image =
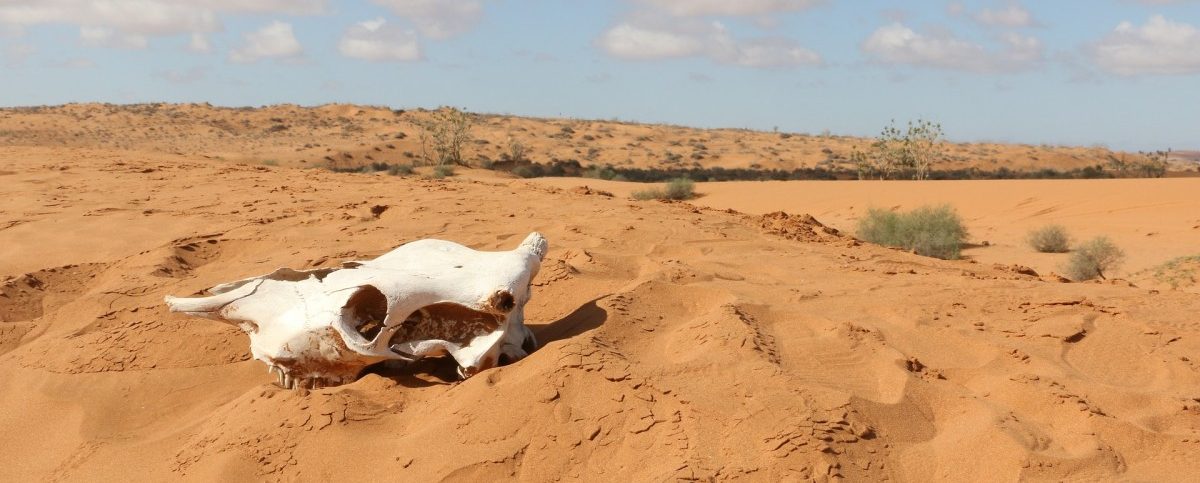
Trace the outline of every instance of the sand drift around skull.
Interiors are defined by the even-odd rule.
[[[302,270],[282,268],[269,274],[218,285],[207,290],[208,297],[165,297],[169,310],[235,324],[249,335],[252,356],[264,362],[285,388],[312,388],[342,384],[353,381],[365,366],[387,360],[415,360],[426,356],[449,355],[458,363],[460,376],[467,377],[499,364],[502,357],[509,362],[523,358],[536,347],[536,341],[524,323],[524,307],[531,295],[531,285],[549,246],[540,233],[531,233],[515,250],[500,252],[477,251],[453,242],[433,239],[418,240],[401,246],[373,260],[343,263],[343,267]]]

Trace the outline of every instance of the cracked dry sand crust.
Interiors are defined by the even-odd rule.
[[[0,193],[7,202],[0,219],[0,418],[0,480],[390,480],[618,480],[1000,480],[1183,480],[1200,472],[1200,298],[1184,292],[1147,290],[1118,284],[1063,284],[1004,266],[934,260],[859,243],[800,214],[756,217],[677,204],[639,203],[505,181],[429,180],[254,167],[150,153],[117,157],[76,149],[3,148],[8,170]],[[335,266],[343,259],[375,256],[406,240],[441,236],[479,249],[502,249],[534,229],[553,242],[525,314],[544,346],[525,360],[455,383],[439,361],[373,369],[351,384],[299,394],[282,390],[249,354],[245,337],[234,327],[167,313],[160,300],[167,293],[183,294],[280,266]]]

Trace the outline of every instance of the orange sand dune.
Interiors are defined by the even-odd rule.
[[[220,108],[205,104],[145,104],[124,106],[103,104],[71,104],[62,106],[0,109],[0,146],[96,148],[191,155],[214,159],[304,167],[330,166],[348,169],[377,163],[406,164],[421,161],[430,148],[422,145],[420,124],[433,118],[433,110],[394,110],[378,106],[328,105],[313,107],[279,105],[256,108]],[[502,159],[516,143],[524,147],[525,157],[537,163],[573,160],[585,165],[664,169],[712,167],[782,169],[821,167],[855,170],[849,159],[854,150],[868,151],[874,139],[844,136],[752,131],[744,129],[703,129],[668,125],[592,120],[528,118],[502,115],[471,114],[473,142],[465,147],[465,160],[475,166]],[[1111,159],[1136,160],[1140,155],[1093,147],[975,143],[949,143],[942,147],[946,158],[938,169],[1027,170],[1047,168],[1065,170],[1108,164]],[[1180,156],[1171,168],[1190,172],[1197,167]]]
[[[1195,180],[879,183],[700,183],[692,203],[632,202],[625,197],[640,185],[573,179],[518,180],[466,168],[447,180],[296,169],[291,167],[403,160],[415,144],[410,113],[356,106],[219,109],[204,105],[74,106],[0,110],[0,386],[0,481],[258,481],[726,480],[767,481],[1189,481],[1200,472],[1200,304],[1194,285],[1171,289],[1200,262],[1179,262],[1168,283],[1150,267],[1200,251],[1200,219]],[[250,359],[247,337],[235,327],[167,312],[161,300],[282,267],[334,267],[344,260],[370,258],[415,238],[442,237],[480,249],[508,249],[534,229],[552,242],[526,316],[544,346],[524,360],[458,382],[448,362],[429,359],[408,367],[373,367],[351,384],[302,394],[278,388],[263,364]],[[478,152],[494,157],[509,134],[528,135],[538,160],[602,145],[598,154],[649,167],[665,152],[706,144],[709,165],[739,166],[768,155],[779,166],[814,162],[828,138],[495,116],[480,118]],[[846,236],[867,207],[904,208],[943,201],[956,205],[973,233],[967,261],[941,261],[862,243]],[[1029,229],[1048,222],[1065,224],[1078,238],[1109,234],[1130,254],[1117,282],[1059,283],[1053,276],[1064,256],[1035,254],[1020,242]],[[1082,163],[1104,154],[1070,148],[1059,154]],[[1059,148],[994,147],[1009,154]],[[1033,266],[1041,277],[1012,268],[1013,264]],[[996,159],[1019,167],[1021,154]]]
[[[693,479],[800,480],[1185,480],[1200,471],[1200,333],[1196,295],[1108,284],[1061,284],[965,261],[945,262],[858,243],[794,216],[773,219],[533,186],[523,181],[432,180],[215,163],[180,156],[56,148],[5,148],[0,219],[0,272],[5,276],[0,303],[0,412],[2,480],[419,480]],[[431,360],[406,369],[374,369],[352,384],[300,394],[277,388],[262,364],[249,359],[245,336],[233,327],[165,312],[161,299],[280,267],[334,266],[340,260],[373,256],[407,240],[444,237],[483,249],[508,248],[531,229],[544,232],[554,246],[535,285],[527,317],[545,346],[520,362],[455,383],[446,364]],[[719,204],[738,187],[703,186],[701,202]],[[999,216],[1017,218],[1042,209],[1002,203]],[[813,207],[817,214],[844,207],[844,199]],[[1063,219],[1107,206],[1065,208]],[[389,206],[378,219],[368,213],[372,205]],[[1033,203],[1055,203],[1062,192]]]
[[[1061,272],[1069,254],[1040,254],[1026,244],[1029,231],[1050,224],[1064,225],[1077,243],[1101,235],[1110,237],[1128,255],[1117,276],[1143,278],[1148,270],[1178,257],[1200,256],[1200,178],[1168,179],[940,181],[861,181],[833,182],[817,181],[697,183],[698,198],[690,202],[702,206],[760,214],[781,210],[796,213],[810,213],[826,223],[852,234],[860,217],[870,208],[905,210],[928,204],[950,204],[962,215],[968,227],[972,246],[963,251],[965,257],[986,263],[1016,263],[1032,267],[1041,273]],[[647,185],[586,180],[543,178],[529,181],[540,185],[564,187],[586,184],[625,197]]]

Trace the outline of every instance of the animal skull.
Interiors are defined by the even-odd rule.
[[[206,291],[212,296],[196,298],[165,297],[171,311],[228,322],[238,326],[249,335],[252,354],[278,376],[280,385],[289,388],[314,388],[351,382],[366,365],[387,360],[415,360],[421,357],[448,354],[457,361],[462,378],[498,365],[502,356],[511,361],[519,360],[536,348],[536,340],[524,323],[523,309],[530,297],[531,283],[549,246],[544,236],[532,232],[515,250],[504,252],[480,252],[450,241],[427,239],[407,243],[371,261],[346,262],[343,267],[308,270],[279,269],[269,274],[219,285]]]

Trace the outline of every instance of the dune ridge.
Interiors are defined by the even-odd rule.
[[[330,167],[349,169],[377,163],[412,164],[431,148],[422,146],[420,123],[431,121],[436,111],[339,104],[308,107],[287,104],[249,108],[216,107],[209,104],[145,104],[121,105],[88,103],[0,109],[0,145],[33,147],[44,146],[144,151],[201,156],[210,159],[300,167]],[[466,160],[474,166],[502,160],[514,142],[522,146],[526,157],[537,164],[573,160],[585,165],[641,169],[724,168],[728,169],[783,170],[818,168],[855,171],[850,155],[856,150],[869,151],[874,139],[839,135],[756,131],[732,128],[710,129],[608,120],[536,118],[497,114],[470,114],[474,141],[465,147]],[[1025,170],[1051,169],[1066,171],[1107,164],[1114,159],[1133,161],[1140,156],[1098,146],[1086,147],[981,142],[944,144],[945,159],[936,169]],[[1192,172],[1198,167],[1186,151],[1173,158],[1172,170]]]

